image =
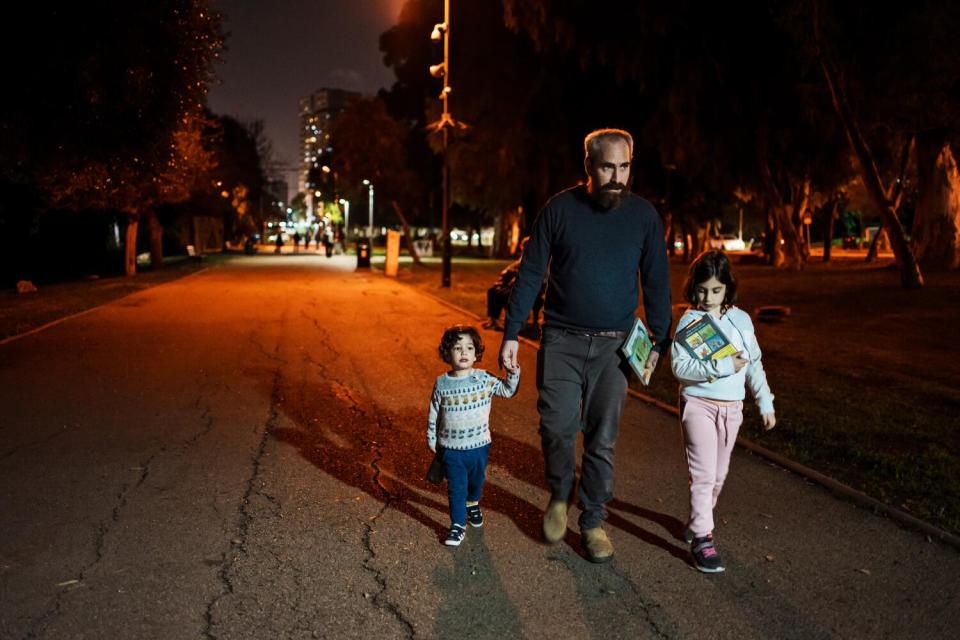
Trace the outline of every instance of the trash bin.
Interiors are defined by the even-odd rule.
[[[370,263],[371,243],[369,238],[359,238],[356,244],[357,264],[357,268],[370,268]]]

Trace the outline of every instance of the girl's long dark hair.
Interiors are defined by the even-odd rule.
[[[727,254],[720,250],[710,250],[699,255],[691,265],[683,289],[685,298],[695,309],[698,305],[698,299],[696,293],[696,286],[714,277],[726,287],[725,295],[721,310],[725,311],[735,303],[737,294],[737,283],[732,271],[731,265]]]

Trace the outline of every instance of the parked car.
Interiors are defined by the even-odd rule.
[[[721,249],[725,251],[742,251],[746,249],[746,246],[742,238],[732,234],[725,234],[710,238],[710,247],[713,249]]]

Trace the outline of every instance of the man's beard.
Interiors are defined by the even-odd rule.
[[[617,207],[629,193],[628,184],[609,182],[598,189],[594,189],[591,183],[590,194],[591,199],[598,208],[606,211]]]

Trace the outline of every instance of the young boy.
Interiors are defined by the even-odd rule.
[[[507,380],[502,380],[481,369],[475,369],[473,365],[481,360],[484,348],[480,335],[474,327],[458,325],[445,330],[438,349],[441,359],[450,366],[450,370],[437,378],[430,401],[427,435],[428,446],[435,452],[440,445],[447,480],[451,527],[445,542],[448,546],[459,546],[464,537],[467,521],[475,528],[483,525],[483,516],[479,506],[491,441],[489,418],[493,395],[510,398],[516,392],[520,374],[519,367],[508,371]]]

